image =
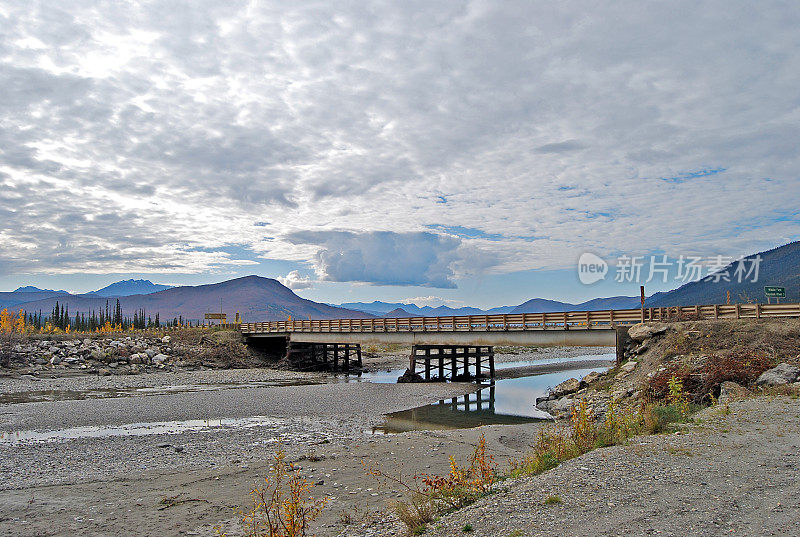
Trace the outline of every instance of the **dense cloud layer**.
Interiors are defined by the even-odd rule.
[[[306,262],[325,280],[450,287],[465,273],[571,266],[581,251],[686,254],[747,253],[798,237],[798,73],[800,69],[800,12],[792,2],[616,2],[600,10],[595,3],[546,4],[527,2],[388,2],[365,5],[361,2],[156,2],[145,4],[25,1],[0,4],[0,275],[27,272],[203,272],[253,262],[233,258],[225,249],[245,247],[264,257]],[[298,273],[293,285],[309,286]]]

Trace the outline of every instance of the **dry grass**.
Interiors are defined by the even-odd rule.
[[[251,506],[249,510],[239,513],[245,537],[303,537],[307,535],[309,524],[315,520],[329,500],[327,497],[318,499],[310,495],[313,487],[292,464],[285,461],[286,453],[280,446],[274,457],[273,463],[263,486],[255,486],[250,494]],[[217,534],[221,536],[228,535],[217,527]]]
[[[393,506],[398,517],[413,534],[424,532],[426,525],[433,521],[437,515],[452,510],[461,508],[472,503],[481,497],[489,493],[497,477],[497,466],[492,456],[486,454],[486,438],[482,434],[471,457],[465,465],[459,465],[454,457],[450,456],[450,472],[443,476],[428,474],[416,474],[410,480],[386,472],[377,466],[367,469],[367,473],[380,481],[396,484],[408,492],[408,500],[395,502]]]

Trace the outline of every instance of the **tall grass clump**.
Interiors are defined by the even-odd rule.
[[[280,446],[274,456],[273,463],[263,485],[254,487],[250,494],[251,507],[245,511],[238,511],[245,537],[303,537],[307,535],[309,524],[315,520],[329,500],[328,498],[317,499],[310,494],[313,487],[291,463],[286,463],[286,452]],[[228,535],[217,527],[217,534],[221,536]]]
[[[639,411],[622,409],[612,401],[602,423],[596,423],[592,412],[584,400],[573,406],[569,428],[550,426],[541,428],[532,451],[522,458],[511,462],[511,475],[514,477],[539,474],[555,467],[562,462],[579,456],[597,447],[603,447],[623,443],[629,438],[641,432],[643,419]]]
[[[398,485],[408,493],[408,500],[394,503],[394,509],[398,517],[412,533],[419,533],[440,514],[467,506],[490,492],[497,478],[497,466],[492,456],[487,454],[485,438],[482,434],[467,464],[459,465],[453,456],[450,456],[450,471],[447,475],[423,474],[416,474],[409,480],[388,473],[378,467],[368,469],[368,474],[380,480]]]

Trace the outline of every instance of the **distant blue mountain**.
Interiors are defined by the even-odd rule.
[[[618,296],[613,297],[601,298],[593,299],[577,304],[544,299],[532,299],[514,308],[513,313],[531,313],[577,311],[605,310],[616,309],[631,309],[640,307],[640,297]]]
[[[30,286],[19,287],[12,292],[17,293],[48,293],[63,294],[67,294],[67,291],[59,290],[61,291],[56,291],[48,289],[42,289],[34,286]]]
[[[338,306],[344,308],[352,309],[378,316],[391,316],[386,314],[399,310],[397,313],[403,313],[407,316],[426,316],[430,317],[439,316],[448,316],[477,315],[489,313],[506,313],[511,311],[514,307],[508,306],[486,310],[473,307],[468,307],[452,308],[444,305],[436,307],[428,306],[420,307],[414,304],[402,303],[390,303],[379,301],[375,301],[370,303],[359,302],[345,303]]]
[[[114,297],[138,295],[150,294],[172,288],[174,286],[159,284],[155,284],[148,280],[140,280],[130,279],[113,283],[101,289],[87,294],[104,297]]]

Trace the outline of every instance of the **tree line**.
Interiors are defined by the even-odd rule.
[[[171,320],[162,321],[157,311],[154,317],[146,313],[144,308],[136,310],[132,316],[124,316],[119,299],[112,305],[107,299],[105,307],[97,311],[93,309],[89,312],[76,312],[73,317],[69,311],[69,306],[57,301],[49,315],[44,314],[41,310],[37,313],[24,312],[24,317],[28,325],[40,330],[48,325],[63,330],[86,332],[96,331],[108,327],[125,330],[167,327],[174,327],[193,326],[191,322],[185,324],[182,316],[175,317]]]

